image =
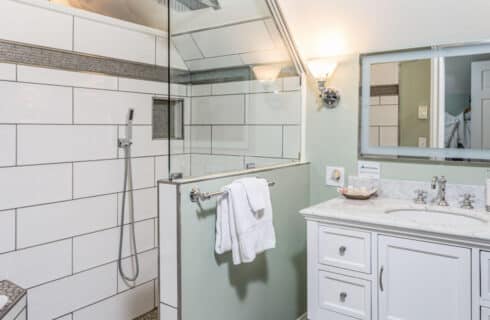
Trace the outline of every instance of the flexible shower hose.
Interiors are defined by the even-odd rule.
[[[127,281],[133,282],[139,277],[139,260],[136,247],[135,222],[134,214],[133,189],[131,158],[131,145],[129,144],[124,147],[125,157],[124,182],[121,211],[121,217],[120,236],[119,243],[118,266],[119,271],[122,278]],[[130,248],[134,248],[134,253],[136,268],[135,273],[133,277],[126,275],[123,269],[122,262],[122,255],[124,235],[125,213],[126,194],[129,193],[129,224]]]

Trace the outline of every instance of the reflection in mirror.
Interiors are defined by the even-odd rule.
[[[404,157],[418,158],[431,160],[472,161],[490,160],[490,45],[485,44],[454,46],[366,55],[362,57],[362,84],[363,90],[362,115],[361,156]],[[363,98],[369,95],[368,99]]]
[[[490,115],[489,111],[490,83],[490,54],[451,57],[445,58],[445,134],[444,147],[449,148],[482,149],[490,149]]]
[[[190,168],[179,172],[184,172],[184,177],[205,175],[289,163],[301,159],[301,121],[302,99],[300,70],[291,57],[292,49],[284,39],[284,27],[266,0],[219,0],[220,9],[187,11],[170,10],[170,37],[173,47],[170,53],[172,74],[171,79],[172,84],[186,85],[189,94],[186,105],[191,110],[184,114],[190,115],[184,125],[184,139],[188,147],[185,156],[177,152],[170,155],[171,168]]]
[[[270,81],[298,75],[289,55],[288,50],[270,12],[265,0],[219,0],[219,10],[208,10],[187,12],[171,9],[172,18],[171,25],[171,38],[179,55],[182,59],[181,63],[173,62],[173,67],[184,66],[192,75],[192,84],[201,83],[259,80]],[[201,1],[209,4],[211,0]]]
[[[396,146],[413,147],[425,147],[429,141],[430,134],[429,115],[429,108],[431,96],[431,60],[420,60],[373,64],[371,70],[370,129],[370,145],[376,147],[392,147]]]

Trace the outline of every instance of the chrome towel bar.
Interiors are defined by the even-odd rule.
[[[209,200],[214,197],[224,194],[224,192],[201,192],[199,188],[197,187],[196,187],[191,190],[190,195],[190,200],[193,202],[197,203],[197,202]],[[275,182],[268,182],[269,187],[275,186]]]

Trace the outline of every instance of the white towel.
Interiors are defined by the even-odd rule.
[[[229,218],[231,210],[232,212],[230,199],[228,195],[228,188],[226,187],[221,189],[223,195],[218,198],[217,205],[216,233],[215,253],[222,254],[227,252],[231,250],[232,246],[231,242],[230,225]]]
[[[225,188],[225,194],[220,197],[218,201],[216,236],[216,253],[221,254],[231,250],[233,255],[233,262],[235,265],[243,263],[249,263],[254,261],[257,255],[269,249],[275,248],[276,240],[273,224],[273,215],[269,189],[267,184],[262,181],[258,181],[253,194],[247,194],[243,181],[238,180]],[[254,202],[261,197],[264,203],[264,209],[256,212],[251,208],[250,201]]]
[[[268,182],[264,179],[260,179],[252,177],[253,178],[247,178],[239,179],[237,182],[241,183],[245,189],[245,190],[249,204],[252,210],[256,213],[265,209],[266,207],[266,188],[268,191]]]

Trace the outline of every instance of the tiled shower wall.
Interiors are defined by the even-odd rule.
[[[0,228],[0,279],[10,279],[28,290],[28,312],[30,320],[73,319],[78,320],[93,319],[123,320],[131,319],[154,308],[158,302],[157,195],[156,180],[167,177],[167,141],[151,141],[152,97],[167,95],[167,84],[90,73],[74,72],[12,64],[0,63]],[[2,0],[0,4],[0,39],[157,65],[165,65],[165,40],[157,32],[153,35],[147,30],[81,12],[76,16],[59,6],[49,6],[45,0],[16,1]],[[128,108],[135,108],[133,161],[137,248],[141,264],[141,274],[133,290],[118,276],[116,261],[118,249],[123,173],[122,153],[117,147],[117,137],[123,135]],[[183,141],[176,141],[172,146],[176,156],[173,162],[186,161]],[[130,273],[128,240],[124,244],[124,266]],[[174,95],[184,97],[188,94],[186,86],[173,86]]]
[[[0,230],[0,278],[6,278],[29,290],[29,320],[51,319],[68,314],[67,319],[86,319],[94,319],[102,315],[107,319],[129,319],[155,307],[156,280],[158,273],[157,237],[157,199],[156,180],[167,177],[167,141],[151,141],[151,118],[152,96],[165,93],[165,85],[152,82],[31,67],[0,64],[0,120],[0,145],[2,149],[0,164]],[[125,119],[129,108],[135,108],[133,166],[136,225],[136,234],[142,271],[135,290],[130,290],[118,276],[116,264],[120,220],[118,214],[121,204],[124,163],[121,152],[117,147],[117,137],[123,135]],[[183,142],[174,142],[174,152],[184,152]],[[129,247],[126,240],[125,257],[129,256]],[[127,258],[124,265],[129,269],[129,262]],[[186,88],[180,87],[184,96]]]
[[[399,99],[398,95],[389,95],[387,96],[371,96],[370,101],[371,116],[370,121],[370,146],[377,147],[389,147],[398,146],[399,142],[399,119],[398,111],[399,109]]]
[[[197,176],[225,171],[242,170],[249,165],[260,167],[297,161],[300,156],[301,134],[301,86],[299,77],[293,77],[280,79],[273,81],[249,81],[193,85],[191,89],[191,102],[190,125],[185,128],[190,139],[191,176]]]

